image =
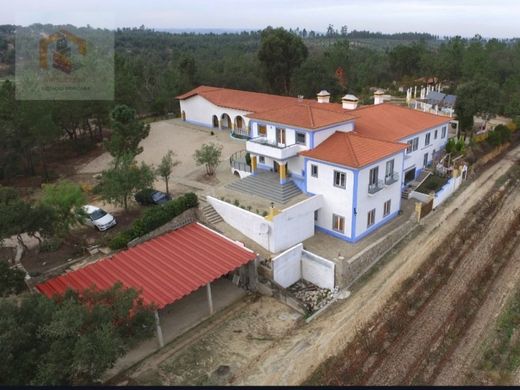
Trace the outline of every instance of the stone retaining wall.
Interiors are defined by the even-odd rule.
[[[397,228],[368,247],[353,257],[337,263],[336,268],[336,285],[341,288],[349,288],[358,279],[380,260],[384,255],[394,247],[409,234],[419,225],[414,220],[410,219]]]

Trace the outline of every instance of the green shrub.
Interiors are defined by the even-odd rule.
[[[152,231],[165,224],[188,209],[198,206],[198,198],[196,194],[192,193],[188,193],[177,198],[167,202],[160,206],[150,208],[145,211],[141,218],[135,220],[131,228],[115,236],[109,243],[109,247],[114,250],[125,248],[129,241],[142,236]]]
[[[108,245],[110,249],[115,250],[126,248],[128,242],[132,240],[132,238],[127,230],[119,233],[113,238],[110,241]]]
[[[511,130],[507,126],[503,125],[497,125],[494,130],[489,132],[486,140],[489,145],[496,147],[508,142],[511,140],[512,134]]]

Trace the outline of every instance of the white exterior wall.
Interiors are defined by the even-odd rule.
[[[302,278],[322,288],[334,289],[335,285],[335,263],[331,261],[307,251],[303,250],[301,264]]]
[[[302,257],[303,245],[301,243],[289,249],[272,259],[272,263],[273,277],[274,281],[284,288],[288,287],[299,281],[302,277],[302,263],[301,265]]]
[[[222,218],[227,223],[272,253],[277,253],[298,244],[314,235],[314,211],[323,206],[323,196],[317,195],[296,204],[282,211],[270,221],[261,216],[207,195],[207,200]]]
[[[312,160],[307,160],[306,165],[307,191],[314,194],[319,194],[323,195],[324,201],[324,205],[318,212],[318,218],[316,225],[328,230],[332,230],[332,214],[336,214],[345,218],[345,230],[343,235],[350,238],[352,234],[351,230],[353,203],[353,195],[354,175],[353,171],[344,168],[332,166],[328,164]],[[344,172],[346,175],[346,188],[342,189],[334,186],[334,171]],[[311,176],[311,165],[314,164],[318,166],[318,177],[316,178]]]
[[[304,250],[302,244],[298,244],[272,259],[273,278],[276,283],[285,288],[289,287],[301,279],[306,280],[322,288],[334,289],[335,283],[335,264],[331,261]]]
[[[180,100],[180,106],[181,112],[184,111],[186,115],[186,121],[209,127],[213,127],[213,123],[212,121],[213,115],[216,115],[220,121],[221,117],[224,113],[228,114],[233,122],[237,116],[242,116],[246,129],[250,119],[244,116],[252,112],[238,110],[230,108],[222,107],[216,105],[207,100],[203,96],[196,95],[184,100]]]
[[[286,145],[292,145],[296,143],[296,132],[306,133],[306,142],[304,146],[302,143],[302,149],[305,150],[310,148],[310,134],[303,130],[299,130],[281,125],[266,124],[267,136],[268,141],[274,143],[277,141],[276,136],[276,129],[277,127],[286,129]],[[252,136],[253,138],[258,137],[258,123],[252,120],[251,124]]]
[[[434,150],[437,152],[444,149],[448,139],[449,127],[449,121],[445,124],[417,134],[413,136],[407,137],[402,139],[401,142],[405,143],[417,137],[419,138],[418,149],[410,154],[405,154],[404,171],[414,167],[418,170],[424,169],[424,156],[427,152],[429,155],[429,163],[432,159],[432,154]],[[426,133],[431,133],[430,140],[430,145],[425,146]],[[442,134],[442,127],[447,126],[446,134],[444,138],[441,138]],[[437,139],[434,138],[435,130],[439,131]],[[404,182],[404,178],[400,179]]]
[[[375,225],[383,221],[384,204],[387,200],[391,200],[391,204],[390,215],[398,211],[400,207],[401,195],[401,178],[402,174],[401,170],[403,159],[403,152],[400,153],[365,167],[359,171],[358,178],[356,229],[355,232],[356,238],[368,230],[367,226],[368,212],[373,209],[376,209],[375,216]],[[386,170],[386,162],[394,158],[394,172],[398,172],[400,176],[398,181],[387,186],[374,194],[369,194],[368,190],[370,170],[377,166],[379,170],[379,179],[384,181]]]
[[[314,148],[320,144],[328,138],[337,131],[349,132],[354,130],[354,122],[352,121],[346,123],[335,126],[325,130],[318,130],[314,131]]]
[[[288,168],[289,172],[294,174],[299,177],[303,177],[304,163],[304,158],[299,156],[292,158],[288,160]]]

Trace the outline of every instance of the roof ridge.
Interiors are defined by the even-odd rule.
[[[355,161],[356,165],[360,165],[360,163],[356,153],[355,152],[350,139],[350,132],[345,132],[343,137],[347,145],[350,150],[350,152],[353,157]]]
[[[373,140],[374,141],[392,144],[397,145],[402,145],[406,143],[387,140],[386,139],[378,138],[371,136],[364,135],[356,131],[353,131],[349,133],[353,136],[354,136],[365,139]]]
[[[307,105],[307,109],[308,111],[311,124],[314,128],[315,124],[315,123],[313,114],[312,109],[310,105]]]

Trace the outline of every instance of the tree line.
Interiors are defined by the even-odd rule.
[[[446,92],[457,93],[466,107],[458,107],[463,127],[470,127],[472,114],[489,111],[486,115],[502,114],[514,117],[520,115],[520,42],[513,40],[484,39],[479,36],[469,39],[455,37],[432,44],[433,36],[413,33],[386,35],[348,30],[346,26],[338,31],[333,26],[319,39],[303,39],[301,29],[291,31],[269,27],[262,31],[219,34],[174,34],[142,28],[115,30],[115,100],[111,102],[87,101],[67,101],[25,102],[15,100],[14,82],[0,82],[0,135],[3,141],[0,145],[0,180],[18,175],[48,175],[47,166],[51,146],[57,142],[70,142],[80,153],[102,139],[104,129],[110,125],[110,112],[115,106],[123,104],[134,109],[138,117],[151,115],[178,114],[178,104],[174,97],[201,84],[313,98],[318,91],[326,88],[337,102],[346,93],[354,93],[365,103],[371,97],[370,87],[388,88],[396,94],[398,86],[420,85],[420,78],[436,77],[449,87]],[[14,28],[0,25],[0,57],[5,65],[11,63],[3,58],[12,56]],[[378,49],[356,41],[356,37],[399,39],[403,42],[391,48]]]

